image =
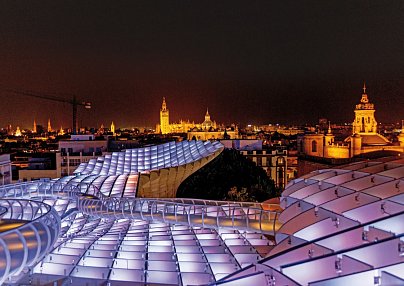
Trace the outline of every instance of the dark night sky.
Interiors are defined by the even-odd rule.
[[[370,100],[376,104],[376,119],[381,122],[404,120],[404,2],[395,0],[377,1],[275,1],[24,1],[0,1],[0,86],[47,93],[74,94],[93,103],[93,109],[89,111],[80,110],[80,124],[89,126],[109,125],[112,119],[120,127],[144,125],[153,126],[158,122],[162,97],[166,96],[171,120],[189,119],[201,122],[207,106],[215,121],[259,124],[316,122],[319,117],[325,117],[334,122],[349,122],[353,120],[353,107],[360,100],[362,83],[366,79]],[[50,117],[54,126],[72,126],[70,105],[13,95],[0,91],[0,127],[9,124],[31,127],[34,116],[41,125]]]

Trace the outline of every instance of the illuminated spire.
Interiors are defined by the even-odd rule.
[[[18,125],[15,133],[15,136],[21,136],[22,134],[19,126]]]
[[[32,133],[33,131],[33,133],[37,133],[37,126],[36,121],[34,118],[33,127]]]
[[[329,124],[328,130],[327,134],[332,134],[331,126],[330,125],[330,121],[328,122]]]
[[[48,133],[52,132],[52,130],[50,118],[49,117],[48,122],[47,132],[50,132]]]
[[[357,105],[357,109],[373,109],[373,104],[369,104],[369,100],[367,95],[366,92],[366,85],[364,81],[363,88],[363,92],[361,100],[361,104]]]
[[[163,134],[167,134],[171,132],[171,128],[169,122],[169,111],[167,108],[165,97],[163,97],[162,107],[160,111],[160,132]]]
[[[210,116],[208,109],[208,107],[205,115],[205,122],[211,121]]]
[[[115,126],[113,120],[110,127],[110,129],[113,134],[114,136],[115,134]]]
[[[168,110],[167,109],[165,98],[166,97],[163,97],[162,108],[161,110],[164,111]]]

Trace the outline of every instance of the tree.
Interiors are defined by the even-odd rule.
[[[243,201],[263,201],[279,195],[280,191],[276,188],[273,180],[269,178],[263,169],[255,165],[255,163],[245,157],[236,150],[232,149],[225,149],[217,158],[196,172],[185,180],[180,186],[177,192],[177,197],[197,198],[202,199]]]

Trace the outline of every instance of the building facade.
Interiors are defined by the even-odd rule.
[[[286,149],[286,147],[274,149],[263,149],[263,141],[259,139],[237,139],[235,140],[219,140],[226,148],[230,148],[238,150],[243,155],[252,161],[258,166],[264,169],[268,177],[274,180],[276,186],[283,189],[287,182],[295,178],[297,174],[297,153]]]
[[[28,158],[28,168],[18,170],[18,177],[19,181],[29,181],[36,180],[53,179],[58,177],[57,169],[51,162],[51,158],[47,157],[41,158]],[[59,163],[56,158],[56,163]]]
[[[107,152],[108,142],[107,140],[94,140],[94,135],[72,135],[71,140],[63,140],[59,142],[58,152],[56,156],[57,170],[57,177],[72,175],[74,170],[82,163],[87,162],[91,159],[95,158]]]
[[[197,130],[193,131],[193,130],[187,132],[187,139],[190,140],[207,140],[228,139],[237,139],[238,137],[238,130],[230,130],[232,129],[226,130],[227,129],[223,130],[210,131],[206,130]]]
[[[282,189],[284,188],[287,182],[287,150],[285,149],[283,150],[258,150],[240,151],[244,156],[251,160],[258,166],[264,169],[267,174],[269,178],[273,179],[276,186]]]
[[[10,184],[12,179],[11,166],[10,154],[3,154],[1,155],[0,156],[0,185],[3,185]]]
[[[166,104],[165,97],[163,97],[163,101],[161,110],[160,111],[160,132],[158,133],[167,134],[171,133],[171,130],[169,122],[169,111]]]

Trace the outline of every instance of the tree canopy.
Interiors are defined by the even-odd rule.
[[[225,149],[218,157],[186,179],[180,186],[177,192],[177,197],[206,199],[217,200],[246,201],[263,201],[273,197],[279,196],[280,190],[276,188],[273,180],[268,177],[266,173],[262,168],[255,165],[255,163],[245,157],[236,150],[232,149]]]

